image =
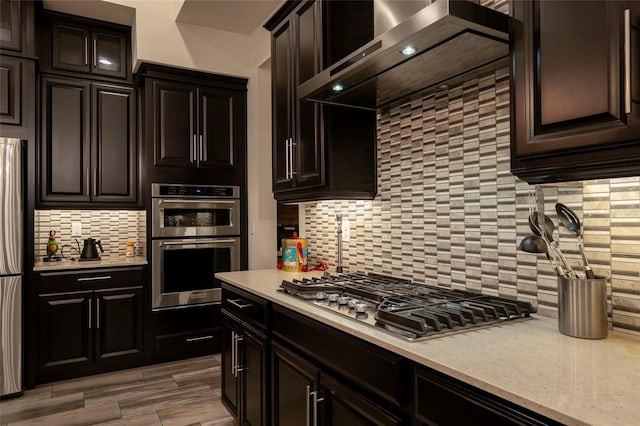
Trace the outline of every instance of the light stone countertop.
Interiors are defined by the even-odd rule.
[[[592,340],[569,337],[559,333],[556,319],[533,315],[531,319],[436,338],[420,342],[408,342],[300,300],[277,290],[283,279],[319,276],[320,272],[298,273],[283,272],[275,269],[219,273],[215,276],[231,284],[338,329],[363,339],[421,364],[439,371],[563,423],[571,425],[637,425],[640,420],[640,338],[628,334],[611,331],[606,339]]]
[[[64,260],[51,262],[36,261],[33,270],[36,271],[56,271],[82,269],[103,268],[117,267],[139,265],[145,265],[148,263],[145,257],[132,257],[128,258],[123,256],[118,257],[112,257],[104,258],[98,261],[75,261],[63,259]]]

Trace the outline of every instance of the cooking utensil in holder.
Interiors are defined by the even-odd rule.
[[[607,312],[607,278],[601,277],[590,279],[583,278],[581,279],[558,276],[558,310],[559,332],[574,337],[592,339],[607,338],[608,321]]]

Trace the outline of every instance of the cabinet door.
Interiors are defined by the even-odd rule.
[[[0,123],[11,125],[21,125],[21,95],[22,73],[23,61],[15,58],[2,56],[0,63]],[[4,8],[4,4],[10,2],[2,2]]]
[[[34,1],[0,0],[0,18],[2,30],[0,32],[0,48],[10,54],[34,55],[34,32],[33,17]]]
[[[289,425],[295,426],[309,423],[310,419],[309,393],[318,389],[318,381],[319,369],[274,342],[272,346],[272,390],[271,394],[272,400],[272,424],[284,426]]]
[[[594,165],[588,171],[593,178],[598,176],[598,168],[607,162],[624,160],[618,150],[625,143],[640,138],[640,72],[638,60],[640,56],[640,6],[633,2],[581,1],[528,1],[513,3],[513,12],[516,22],[512,36],[512,56],[514,84],[512,88],[512,166],[515,174],[527,175],[526,167],[545,169],[551,180],[556,173],[567,178],[575,164],[588,163]],[[630,24],[625,26],[625,11],[630,8]],[[630,40],[629,53],[625,52],[625,32]],[[527,159],[545,158],[527,163]],[[640,155],[635,147],[636,159]]]
[[[84,81],[49,77],[42,77],[42,95],[40,169],[41,201],[90,201],[89,181],[90,169],[90,84]]]
[[[240,361],[241,394],[240,415],[242,420],[241,424],[255,426],[268,424],[267,413],[267,392],[266,385],[267,363],[267,337],[247,327],[244,327],[241,336],[242,340]]]
[[[95,362],[103,362],[108,361],[112,362],[116,359],[125,359],[138,358],[142,356],[142,287],[133,287],[114,290],[99,290],[95,292]]]
[[[239,330],[239,322],[223,312],[222,317],[222,335],[221,352],[222,374],[222,393],[221,400],[230,412],[237,418],[238,414],[239,392],[239,385],[238,380],[234,374],[235,370],[234,365],[236,361],[235,356],[235,337]]]
[[[78,366],[92,363],[92,354],[93,340],[91,329],[94,325],[92,319],[93,314],[92,297],[92,292],[74,292],[39,296],[39,314],[40,318],[39,339],[40,355],[39,360],[40,370],[45,371],[52,369],[71,369]]]
[[[92,42],[91,50],[92,54],[91,63],[91,73],[107,76],[126,79],[128,68],[128,39],[127,35],[117,31],[99,30],[94,29],[91,36]]]
[[[196,112],[197,90],[194,86],[173,82],[156,80],[152,82],[153,92],[153,115],[154,165],[159,166],[196,167],[196,131],[197,117]]]
[[[291,21],[285,21],[280,27],[273,32],[271,49],[272,65],[272,143],[273,150],[272,157],[273,164],[272,169],[273,191],[278,192],[293,189],[293,183],[290,172],[292,150],[289,142],[292,138],[292,108],[293,96],[291,92],[292,88],[292,58]]]
[[[54,21],[52,23],[52,67],[55,69],[79,72],[89,72],[90,70],[90,31],[88,26],[66,21]]]
[[[92,124],[93,134],[91,150],[92,164],[91,184],[92,188],[92,200],[102,202],[135,202],[137,193],[136,120],[136,100],[134,88],[95,84],[92,87]]]
[[[324,184],[324,171],[323,141],[319,126],[321,106],[316,103],[308,101],[297,101],[296,95],[294,126],[296,130],[294,140],[295,145],[293,150],[294,158],[295,187],[299,189],[317,186]],[[320,2],[310,2],[304,4],[294,12],[295,55],[294,80],[293,87],[296,88],[301,84],[320,71],[321,66],[320,57],[322,39],[319,22],[320,8]]]
[[[324,424],[333,425],[400,425],[401,419],[393,415],[334,379],[324,374],[321,379],[324,400],[319,403],[319,411],[323,414]]]
[[[200,109],[200,120],[198,140],[198,166],[204,168],[230,169],[234,167],[236,159],[234,157],[236,140],[239,136],[236,122],[242,118],[237,116],[240,99],[235,91],[203,87],[199,89]]]
[[[0,31],[0,48],[15,51],[20,51],[22,42],[21,37],[21,5],[23,2],[4,0],[0,0],[0,18],[2,31]]]

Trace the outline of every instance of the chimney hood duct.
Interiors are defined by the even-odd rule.
[[[374,0],[374,39],[344,58],[300,85],[298,89],[299,98],[322,103],[344,105],[374,110],[395,101],[428,88],[468,76],[472,72],[480,72],[500,65],[496,61],[507,57],[509,50],[509,16],[469,1],[455,0],[413,1]],[[410,45],[416,50],[412,55],[404,55],[401,50]],[[341,91],[333,90],[340,85]]]

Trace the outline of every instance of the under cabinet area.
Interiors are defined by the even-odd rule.
[[[513,174],[530,183],[540,183],[636,175],[640,158],[640,5],[633,1],[585,1],[579,2],[517,1],[512,3],[511,52],[512,75],[511,94],[511,169]]]
[[[83,271],[42,272],[36,275],[37,285],[38,333],[37,340],[36,382],[40,383],[131,367],[142,363],[143,353],[143,268],[118,268]]]
[[[274,197],[281,201],[304,201],[324,199],[372,199],[376,192],[376,111],[347,108],[298,100],[297,87],[322,70],[324,62],[331,63],[350,50],[349,46],[357,48],[361,35],[331,32],[330,22],[339,23],[338,19],[323,21],[324,17],[335,17],[343,2],[327,2],[317,0],[298,3],[287,3],[282,9],[287,14],[269,22],[265,26],[271,33],[272,81],[272,177]],[[367,7],[368,2],[344,2],[344,5],[354,8]],[[337,38],[346,47],[339,49],[330,41]],[[326,52],[323,46],[323,39],[328,40]],[[288,10],[295,4],[296,8]]]
[[[75,205],[102,203],[135,206],[137,201],[137,146],[136,91],[132,87],[98,83],[77,79],[43,75],[41,79],[41,103],[40,174],[40,203],[45,206],[69,203]]]

